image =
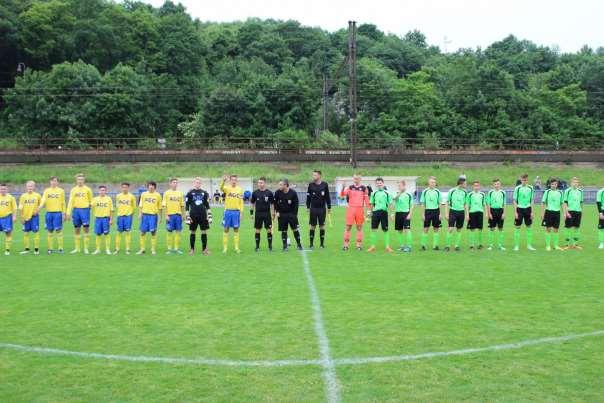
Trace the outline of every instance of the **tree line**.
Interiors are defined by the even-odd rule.
[[[250,19],[244,22],[208,23],[193,19],[182,6],[169,1],[159,8],[131,0],[118,3],[106,0],[3,0],[0,9],[0,148],[46,145],[85,149],[101,141],[104,147],[145,148],[158,146],[157,138],[168,147],[278,146],[288,148],[318,147],[327,148],[347,147],[350,129],[347,74],[337,74],[347,54],[347,30],[328,32],[292,21]],[[568,53],[509,36],[485,49],[462,49],[450,54],[428,44],[424,35],[416,29],[401,37],[383,32],[370,23],[358,27],[358,129],[360,145],[375,147],[453,148],[602,148],[604,144],[604,47]],[[324,127],[323,77],[328,77],[330,86],[326,104],[327,127]]]

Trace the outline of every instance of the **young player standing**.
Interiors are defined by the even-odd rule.
[[[34,254],[39,255],[40,240],[39,227],[39,216],[37,211],[41,201],[41,195],[35,191],[35,182],[29,180],[26,184],[26,192],[21,195],[19,199],[19,207],[21,224],[23,225],[23,234],[24,248],[21,254],[28,254],[30,251],[30,234],[33,234]]]
[[[514,242],[514,251],[519,251],[520,247],[520,237],[521,227],[523,223],[526,227],[527,250],[536,251],[532,244],[533,239],[532,226],[534,215],[533,210],[534,192],[534,188],[528,184],[528,174],[523,174],[520,178],[520,185],[516,186],[513,193],[513,204],[515,212],[515,221]]]
[[[555,250],[563,250],[559,245],[559,230],[561,215],[561,211],[563,203],[563,193],[558,188],[558,180],[553,177],[550,181],[550,188],[545,190],[542,197],[542,224],[546,229],[545,239],[546,245],[546,251],[552,251],[551,242],[553,236],[553,245]]]
[[[493,188],[486,194],[486,207],[488,216],[489,236],[489,245],[488,250],[492,250],[494,246],[494,234],[497,229],[498,232],[498,249],[505,252],[505,247],[503,246],[504,234],[503,227],[504,225],[506,196],[505,192],[501,188],[501,182],[498,178],[493,181]]]
[[[10,255],[12,240],[13,225],[16,221],[17,211],[17,205],[14,197],[8,193],[8,188],[6,184],[0,182],[0,232],[5,233],[5,255]]]
[[[364,185],[361,184],[361,176],[356,173],[353,177],[353,184],[347,187],[344,183],[339,197],[345,197],[347,201],[346,217],[344,237],[344,244],[342,249],[345,251],[349,250],[352,225],[356,226],[356,249],[360,251],[362,250],[363,237],[363,225],[365,218],[365,207],[369,207],[369,203],[368,188]]]
[[[457,182],[457,186],[451,189],[448,193],[445,214],[448,218],[448,230],[446,236],[446,245],[444,249],[446,252],[450,251],[453,232],[456,232],[455,247],[456,252],[460,250],[461,234],[466,214],[467,202],[466,179],[460,177]]]
[[[328,184],[321,179],[322,173],[318,169],[312,172],[313,180],[308,186],[306,202],[306,206],[309,214],[309,242],[310,249],[314,249],[315,230],[318,223],[320,233],[320,248],[324,249],[325,233],[325,221],[327,214],[330,214],[331,210],[331,199]]]
[[[69,253],[74,254],[80,252],[81,232],[83,226],[84,254],[89,254],[89,246],[90,236],[89,232],[91,207],[93,196],[92,190],[85,184],[85,176],[79,173],[76,177],[76,185],[71,189],[67,208],[66,221],[71,220],[74,226],[74,236],[75,248]]]
[[[195,255],[195,249],[197,227],[201,230],[201,240],[202,252],[205,256],[209,255],[207,232],[212,218],[212,214],[210,208],[210,196],[208,192],[202,189],[202,183],[201,178],[196,177],[193,182],[193,188],[185,195],[185,202],[186,220],[189,225],[190,233],[190,250],[189,255]]]
[[[260,248],[261,232],[263,227],[266,229],[268,246],[269,251],[272,251],[272,243],[273,239],[272,228],[272,218],[275,214],[274,207],[274,193],[266,188],[266,179],[262,176],[258,181],[258,188],[253,192],[250,200],[251,204],[250,215],[254,217],[255,239],[255,251],[258,252]]]
[[[145,253],[145,236],[147,233],[151,233],[151,254],[156,255],[157,237],[157,232],[158,226],[161,220],[162,198],[160,194],[156,191],[157,185],[155,182],[151,181],[147,185],[148,190],[141,195],[139,206],[140,236],[140,249],[137,253],[137,255],[141,255]]]
[[[470,250],[474,250],[476,247],[479,251],[483,248],[482,241],[482,233],[484,226],[484,213],[486,202],[486,196],[481,190],[481,186],[479,181],[474,181],[472,187],[472,191],[468,193],[466,203],[468,211],[468,226],[470,242]]]
[[[278,228],[282,235],[283,249],[284,252],[288,251],[287,232],[289,227],[293,232],[294,238],[296,242],[298,251],[303,249],[301,242],[299,230],[299,222],[297,217],[299,205],[299,200],[296,192],[290,189],[288,179],[282,179],[279,183],[279,190],[276,191],[274,195],[275,210],[278,221]]]
[[[228,249],[229,232],[232,227],[234,233],[233,238],[234,249],[235,253],[240,253],[240,247],[239,230],[244,207],[243,196],[243,190],[237,183],[238,178],[237,175],[233,175],[227,176],[225,175],[220,186],[221,191],[225,194],[225,198],[224,202],[225,206],[223,221],[224,234],[223,235],[223,253],[227,253]],[[227,179],[229,179],[229,185],[226,184]]]
[[[604,187],[597,192],[596,201],[599,221],[598,228],[599,249],[602,250],[604,249]]]
[[[96,255],[100,254],[102,243],[102,237],[105,241],[106,254],[111,256],[111,247],[110,230],[112,223],[112,217],[114,209],[112,198],[107,195],[107,188],[104,184],[99,187],[99,195],[93,198],[92,207],[95,218],[94,229],[96,237],[96,248],[92,255]]]
[[[390,245],[388,222],[389,208],[392,201],[392,196],[384,189],[384,180],[380,177],[375,180],[377,189],[370,195],[371,229],[371,244],[368,252],[372,253],[376,251],[377,232],[380,226],[384,235],[384,241],[385,251],[389,253],[393,251]]]
[[[413,209],[413,196],[406,191],[406,181],[401,180],[398,186],[399,188],[397,193],[393,200],[395,207],[395,229],[398,233],[399,245],[399,250],[403,252],[411,252],[412,248],[412,242],[411,221]]]
[[[114,254],[118,254],[121,248],[121,240],[123,234],[125,243],[125,253],[129,256],[131,249],[131,233],[133,221],[133,217],[136,207],[136,198],[130,191],[130,184],[126,182],[121,184],[121,192],[116,196],[117,216],[117,231],[115,243],[115,250]]]
[[[165,215],[167,233],[166,237],[167,243],[167,249],[166,254],[174,253],[178,254],[182,254],[180,247],[182,230],[185,205],[184,195],[182,191],[177,190],[178,184],[178,179],[174,178],[169,181],[169,190],[164,192],[162,205]]]
[[[45,225],[47,232],[47,240],[48,246],[47,253],[52,255],[54,246],[53,243],[55,235],[57,239],[57,253],[62,254],[64,245],[63,234],[62,230],[63,226],[63,221],[65,217],[65,191],[57,186],[59,182],[57,176],[50,177],[50,187],[44,190],[40,204],[37,211],[38,215],[42,208],[46,208],[45,221]]]
[[[580,228],[582,216],[582,208],[584,199],[583,190],[579,188],[579,179],[576,177],[572,177],[570,187],[565,190],[564,195],[564,211],[566,235],[566,249],[583,249],[578,245],[580,236]]]
[[[424,227],[421,239],[421,247],[423,251],[427,251],[427,246],[428,232],[431,226],[433,229],[433,250],[439,250],[439,244],[441,221],[441,193],[436,187],[436,178],[432,176],[428,181],[428,187],[422,191],[420,198],[420,203],[423,209],[424,221]]]

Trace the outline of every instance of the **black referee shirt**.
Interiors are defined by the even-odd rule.
[[[286,192],[281,190],[277,190],[274,195],[275,210],[280,213],[286,214],[290,214],[292,213],[297,215],[298,211],[299,204],[299,200],[296,191],[290,189]]]
[[[274,195],[270,190],[266,189],[264,190],[256,189],[252,194],[250,202],[255,205],[255,209],[256,213],[270,213],[271,206],[274,202]]]
[[[318,184],[311,182],[308,186],[306,202],[306,207],[316,209],[323,209],[327,206],[327,209],[331,209],[331,199],[327,182],[322,182]]]

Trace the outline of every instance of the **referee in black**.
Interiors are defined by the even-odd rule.
[[[209,251],[207,247],[207,231],[212,218],[209,202],[210,198],[209,193],[201,188],[201,179],[198,177],[193,180],[193,188],[186,194],[185,199],[186,222],[189,224],[190,232],[190,250],[189,255],[194,255],[195,251],[196,233],[198,226],[201,231],[201,236],[202,250],[204,255],[209,255]]]
[[[309,214],[309,245],[310,249],[314,249],[314,243],[316,226],[318,225],[320,230],[320,248],[324,249],[325,231],[325,222],[326,216],[331,210],[331,199],[328,184],[321,179],[322,173],[318,170],[314,170],[312,173],[313,180],[308,186],[306,202],[306,206]]]
[[[257,253],[260,249],[261,231],[264,226],[267,232],[268,249],[272,252],[272,242],[273,238],[272,231],[272,218],[274,215],[274,197],[273,192],[266,188],[266,179],[262,176],[258,181],[258,187],[252,194],[250,201],[251,205],[250,214],[254,217],[255,239],[255,250]]]
[[[300,238],[298,216],[299,200],[296,191],[290,189],[288,179],[282,179],[279,183],[279,189],[274,194],[274,201],[276,216],[278,220],[278,228],[281,233],[283,245],[283,251],[288,252],[287,235],[288,227],[292,229],[298,250],[303,250]]]

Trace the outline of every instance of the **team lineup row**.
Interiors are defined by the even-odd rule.
[[[166,225],[168,253],[183,254],[180,248],[183,223],[190,228],[190,255],[195,254],[197,231],[201,231],[201,252],[209,255],[207,233],[212,222],[209,193],[202,189],[200,177],[194,180],[192,189],[186,194],[178,190],[178,179],[170,179],[168,190],[162,195],[157,190],[157,183],[150,181],[137,203],[128,183],[122,183],[120,193],[113,199],[108,195],[106,186],[99,186],[97,197],[85,183],[85,175],[78,174],[66,205],[65,191],[61,188],[57,177],[50,177],[50,185],[40,196],[33,181],[26,182],[26,191],[17,200],[9,194],[7,184],[0,184],[0,232],[5,233],[5,255],[11,252],[13,225],[19,218],[23,228],[23,254],[30,253],[32,239],[34,255],[40,252],[40,213],[44,209],[48,253],[64,253],[63,221],[73,221],[75,246],[71,253],[89,253],[91,217],[94,216],[95,254],[100,254],[104,243],[106,254],[120,254],[123,238],[126,254],[131,254],[133,218],[138,207],[140,246],[137,254],[146,254],[146,235],[150,234],[151,254],[156,254],[158,229],[163,216]],[[443,250],[460,250],[462,228],[467,221],[470,249],[482,249],[485,217],[488,224],[488,249],[504,250],[504,231],[506,196],[500,180],[494,179],[491,190],[483,193],[480,182],[474,181],[468,191],[465,178],[460,177],[444,201],[434,177],[430,177],[426,188],[420,193],[419,204],[424,218],[420,246],[423,251],[428,249],[429,229],[433,230],[432,250],[440,250],[440,230],[444,216],[448,224]],[[361,175],[354,175],[352,185],[344,184],[338,195],[347,200],[343,250],[350,250],[352,228],[356,228],[355,248],[363,251],[363,227],[366,217],[370,217],[371,227],[369,252],[376,252],[378,231],[382,229],[385,250],[391,253],[389,223],[393,218],[400,251],[411,252],[412,244],[411,219],[414,207],[413,196],[406,189],[406,181],[400,181],[396,192],[387,191],[381,178],[376,179],[374,189],[363,184]],[[541,222],[545,230],[546,250],[582,249],[579,244],[584,195],[578,179],[574,177],[565,192],[558,189],[558,181],[552,177],[542,197]],[[299,228],[298,214],[299,204],[297,192],[291,189],[286,178],[280,181],[278,190],[274,192],[267,189],[265,178],[260,178],[250,200],[250,213],[254,220],[256,252],[260,249],[261,231],[266,230],[269,251],[273,249],[272,226],[276,218],[284,252],[289,248],[288,229],[292,231],[298,249],[303,250]],[[325,221],[331,219],[331,199],[328,184],[322,180],[320,171],[312,171],[313,180],[308,186],[306,204],[309,214],[309,247],[314,249],[316,230],[319,226],[319,248],[325,247]],[[227,253],[232,229],[234,252],[240,253],[239,229],[244,212],[244,193],[236,175],[225,175],[219,189],[224,193],[223,253]],[[532,227],[534,218],[535,190],[528,182],[528,175],[521,175],[521,182],[513,191],[514,223],[514,250],[520,250],[521,227],[525,227],[527,249],[534,250]],[[604,248],[604,188],[597,192],[599,250]],[[564,247],[559,244],[559,229],[563,218],[566,230]],[[115,220],[117,230],[113,249],[110,234]]]

